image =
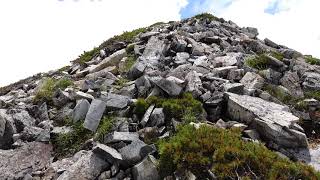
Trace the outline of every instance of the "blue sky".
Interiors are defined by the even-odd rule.
[[[0,0],[0,20],[1,24],[0,33],[0,87],[39,72],[46,72],[53,69],[57,69],[68,64],[85,50],[90,50],[112,36],[135,28],[144,27],[159,21],[165,22],[190,17],[203,12],[208,12],[227,20],[231,20],[242,27],[250,26],[258,28],[260,34],[258,38],[262,39],[267,37],[276,42],[297,50],[305,54],[310,54],[320,57],[320,23],[318,23],[320,0]]]

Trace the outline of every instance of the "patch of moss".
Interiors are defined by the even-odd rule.
[[[92,138],[94,134],[90,131],[84,128],[82,125],[83,122],[77,122],[71,126],[73,130],[69,133],[63,134],[61,134],[51,139],[51,142],[53,146],[56,158],[60,159],[67,156],[72,155],[80,150],[82,146],[88,139]]]
[[[137,118],[142,118],[149,106],[149,104],[143,99],[139,98],[135,103],[134,114],[135,114],[139,117]]]
[[[52,103],[52,98],[56,90],[61,89],[63,90],[69,86],[73,85],[73,81],[67,78],[62,78],[57,80],[52,78],[46,78],[42,80],[42,84],[41,86],[36,93],[35,97],[34,98],[34,103],[46,102],[50,104]]]
[[[193,18],[203,20],[207,19],[211,21],[217,20],[220,19],[215,16],[209,13],[201,13],[203,14],[199,14],[193,17]]]
[[[218,179],[240,179],[244,178],[251,179],[320,179],[320,174],[310,167],[301,163],[296,163],[280,157],[275,153],[267,149],[264,145],[252,142],[247,142],[242,140],[240,131],[237,129],[225,130],[207,126],[202,126],[198,129],[190,125],[186,125],[179,128],[178,133],[167,140],[163,140],[158,143],[160,156],[160,171],[162,176],[172,175],[175,170],[189,170],[195,174],[200,179],[204,179],[209,178],[207,171],[211,169]]]
[[[306,62],[312,65],[320,65],[320,59],[314,57],[310,55],[305,55],[304,58]]]

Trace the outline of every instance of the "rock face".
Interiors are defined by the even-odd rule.
[[[260,135],[268,140],[273,142],[283,147],[307,147],[308,145],[307,140],[305,134],[294,129],[293,128],[295,124],[299,121],[299,118],[290,113],[287,108],[281,105],[270,102],[265,101],[259,98],[252,97],[244,95],[243,96],[230,93],[225,93],[228,100],[228,113],[231,118],[238,121],[243,122],[249,125],[254,124],[258,129]]]
[[[134,166],[132,170],[133,172],[133,176],[134,180],[159,180],[160,178],[159,174],[158,173],[156,166],[154,162],[155,160],[153,156],[149,156],[146,158],[140,163]]]
[[[79,100],[77,104],[73,110],[72,118],[74,122],[78,122],[77,121],[85,119],[85,118],[90,106],[90,104],[87,100],[83,99],[81,100]]]
[[[37,142],[32,142],[25,144],[20,148],[13,150],[0,150],[0,179],[23,179],[27,174],[31,175],[32,172],[41,171],[49,165],[51,156],[52,149],[51,145]]]

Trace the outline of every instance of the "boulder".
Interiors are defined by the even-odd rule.
[[[86,79],[93,80],[97,80],[99,78],[103,78],[115,80],[118,78],[109,71],[112,71],[112,69],[108,68],[106,68],[101,70],[97,72],[96,72],[86,75]]]
[[[304,96],[304,94],[300,85],[299,78],[299,77],[296,72],[292,72],[288,71],[288,73],[287,71],[283,77],[280,81],[281,85],[288,89],[290,94],[291,95],[297,98],[303,98]]]
[[[141,157],[140,152],[143,147],[147,145],[142,141],[138,140],[136,141],[134,141],[130,144],[120,149],[119,148],[119,153],[122,155],[123,159],[124,160],[120,163],[124,166],[127,167],[129,167],[141,161],[144,157]]]
[[[72,117],[73,121],[76,122],[80,120],[84,120],[86,116],[89,109],[90,105],[89,101],[85,99],[82,99],[78,101],[74,109],[73,108]]]
[[[87,129],[92,131],[95,132],[98,126],[106,108],[107,104],[103,101],[96,99],[94,99],[91,104],[87,113],[83,126]]]
[[[229,71],[227,79],[229,80],[238,82],[243,78],[244,74],[244,69],[234,69]]]
[[[223,86],[225,92],[229,92],[238,94],[242,94],[243,93],[244,85],[240,83],[225,83]]]
[[[251,72],[247,72],[245,75],[240,81],[247,89],[261,89],[263,87],[265,80],[264,78],[263,78],[259,75],[255,73]]]
[[[166,44],[164,40],[162,40],[155,36],[152,36],[149,40],[143,53],[141,58],[145,60],[148,64],[149,65],[153,66],[157,66],[161,57],[165,55],[165,54],[168,49],[168,44]]]
[[[132,143],[130,142],[135,141],[139,140],[139,136],[138,133],[128,132],[116,132],[115,130],[115,132],[108,134],[104,137],[104,143],[108,144],[109,143],[115,143],[123,141],[123,142]]]
[[[117,66],[122,58],[126,56],[127,54],[125,49],[121,49],[123,50],[120,50],[111,55],[103,60],[98,64],[90,68],[90,73],[94,73],[102,70],[109,66]]]
[[[44,170],[49,165],[51,160],[52,146],[48,144],[36,142],[29,142],[31,143],[26,143],[19,147],[13,150],[0,150],[0,179],[23,179],[24,175],[35,173],[35,172]]]
[[[100,99],[104,101],[106,104],[107,109],[114,110],[118,110],[123,109],[128,106],[129,101],[130,99],[129,97],[116,94],[110,93],[101,92],[102,95],[101,95]]]
[[[243,58],[243,54],[241,53],[228,53],[224,56],[222,56],[214,58],[215,63],[219,63],[223,65],[221,66],[232,66],[236,65],[238,61],[239,61]]]
[[[0,149],[6,149],[10,148],[11,144],[13,143],[12,138],[13,134],[17,133],[16,132],[16,130],[12,116],[8,115],[4,109],[0,109]]]
[[[61,90],[59,88],[58,92],[57,90],[53,96],[52,101],[53,99],[53,104],[58,107],[62,107],[67,104],[67,103],[71,101],[71,97],[69,93]]]
[[[144,115],[140,123],[142,127],[145,127],[149,120],[152,112],[153,112],[155,105],[151,105],[147,110]]]
[[[133,167],[132,170],[133,179],[136,180],[160,180],[160,177],[157,169],[156,160],[153,156],[149,155],[141,162]]]
[[[181,64],[185,64],[190,57],[190,55],[186,52],[180,52],[182,53],[177,53],[175,59],[175,63],[179,65]]]
[[[148,123],[147,121],[147,126],[150,127],[158,126],[158,127],[162,126],[165,122],[165,116],[163,110],[163,108],[155,108],[152,112],[150,116]]]
[[[307,147],[308,145],[307,140],[305,134],[294,129],[292,129],[299,120],[299,118],[288,112],[288,108],[284,106],[263,100],[259,98],[243,95],[243,96],[231,93],[224,93],[228,101],[227,110],[229,117],[234,120],[245,123],[249,125],[254,125],[257,129],[261,137],[268,141],[272,141],[282,147],[290,148]]]
[[[274,84],[279,84],[280,80],[282,76],[282,73],[276,71],[270,68],[262,71],[260,71],[263,77],[268,81]]]
[[[138,58],[138,59],[133,66],[132,66],[127,74],[128,78],[133,80],[138,78],[143,75],[144,72],[146,68],[146,63],[142,61]]]
[[[83,151],[82,156],[73,164],[64,171],[57,179],[58,180],[62,180],[75,179],[79,180],[96,179],[100,174],[100,173],[108,167],[110,167],[109,163],[107,162],[91,151]]]
[[[185,92],[189,92],[193,94],[194,97],[200,97],[198,96],[202,95],[201,89],[203,88],[202,85],[202,83],[200,77],[198,73],[194,71],[190,71],[185,78],[185,79],[187,83],[185,88]]]
[[[112,164],[123,159],[121,154],[116,150],[108,146],[103,144],[97,143],[97,145],[93,148],[93,152],[98,155],[102,158],[106,160],[108,162]]]
[[[302,80],[303,78],[303,84],[302,84],[305,90],[312,91],[320,91],[320,75],[319,73],[311,72],[307,72],[303,75]]]
[[[280,48],[280,46],[269,39],[267,38],[265,38],[264,41],[264,43],[268,46],[278,49]]]
[[[182,91],[182,87],[181,87],[172,80],[168,80],[168,79],[163,78],[160,80],[155,82],[155,83],[158,87],[164,91],[170,96],[176,96],[180,95],[180,94]]]

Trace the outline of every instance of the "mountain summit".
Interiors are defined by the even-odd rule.
[[[89,180],[118,179],[150,180],[167,179],[320,179],[320,148],[318,144],[320,135],[320,60],[308,55],[304,55],[294,50],[267,39],[262,40],[258,39],[258,29],[249,27],[242,28],[233,23],[206,13],[177,22],[159,23],[113,37],[92,50],[81,55],[68,66],[46,73],[33,76],[0,89],[0,179],[56,179],[60,180],[79,179]]]

